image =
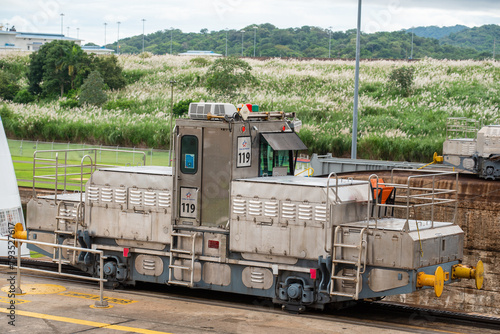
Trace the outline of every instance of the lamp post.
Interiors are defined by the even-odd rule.
[[[146,20],[144,19],[142,19],[143,25],[142,44],[142,53],[144,53],[144,25]]]
[[[328,58],[331,58],[331,38],[332,30],[332,26],[330,26],[329,29],[329,54]]]
[[[228,28],[224,29],[226,30],[226,46],[225,44],[226,48],[225,51],[225,55],[227,58],[228,43]]]
[[[173,166],[172,165],[172,142],[174,137],[173,134],[172,124],[173,116],[173,89],[176,82],[174,79],[170,80],[171,88],[171,104],[170,123],[170,139],[169,158],[169,167]]]
[[[244,36],[245,31],[243,30],[241,30],[242,36],[242,52],[241,56],[243,57],[243,50]]]
[[[252,27],[254,28],[254,50],[253,57],[257,56],[256,55],[256,31],[258,27],[256,26]]]
[[[170,54],[172,55],[173,50],[172,46],[173,48],[173,29],[175,28],[171,27],[170,28],[171,35],[170,44]]]
[[[413,28],[412,26],[412,31],[411,46],[411,50],[410,59],[413,59],[413,48],[414,40],[413,42],[414,37],[414,33]]]
[[[60,14],[61,18],[61,35],[63,35],[63,20],[64,14],[62,13]]]
[[[355,80],[354,102],[353,113],[353,121],[352,138],[351,159],[356,159],[357,153],[357,133],[358,111],[358,100],[359,78],[359,70],[360,48],[360,36],[361,14],[361,10],[362,0],[358,0],[358,8],[357,27],[356,50]]]
[[[117,23],[118,27],[117,38],[117,53],[119,56],[119,33],[120,23],[122,22],[118,21]]]
[[[106,32],[107,24],[105,21],[104,26],[104,46],[106,46]]]
[[[77,39],[79,39],[79,32],[80,28],[77,28]]]

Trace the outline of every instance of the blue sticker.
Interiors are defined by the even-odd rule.
[[[188,169],[194,169],[194,165],[195,155],[193,154],[185,154],[185,168]]]

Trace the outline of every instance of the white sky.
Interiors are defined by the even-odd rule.
[[[209,30],[240,29],[252,24],[270,23],[280,28],[299,27],[306,25],[327,28],[331,26],[333,31],[343,31],[356,28],[357,10],[357,0],[203,0],[132,0],[88,1],[68,0],[0,0],[0,23],[14,25],[19,32],[61,33],[61,13],[63,13],[63,33],[72,37],[77,37],[77,28],[79,28],[79,38],[83,39],[84,43],[93,42],[100,45],[104,43],[104,25],[106,21],[106,43],[113,43],[118,37],[118,22],[120,20],[119,37],[123,38],[142,34],[143,23],[141,19],[146,19],[144,26],[146,35],[161,30],[167,30],[171,27],[187,32],[198,32],[205,27]],[[362,32],[391,31],[418,26],[447,26],[462,24],[471,27],[486,24],[500,24],[500,0],[365,0],[363,4],[362,17]]]

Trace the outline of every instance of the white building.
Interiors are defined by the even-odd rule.
[[[59,34],[33,33],[28,32],[6,31],[0,30],[0,51],[10,50],[15,51],[38,51],[41,46],[46,43],[56,40],[74,41],[77,45],[81,45],[81,39],[72,38]]]
[[[222,56],[222,54],[219,54],[212,51],[204,51],[194,50],[190,50],[184,53],[180,53],[179,55],[184,56]]]

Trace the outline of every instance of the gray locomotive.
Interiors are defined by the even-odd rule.
[[[288,310],[302,311],[307,307],[323,309],[325,305],[413,292],[420,289],[433,288],[439,297],[444,285],[466,277],[474,277],[479,289],[482,283],[482,265],[472,269],[461,265],[463,254],[463,231],[454,223],[456,190],[437,189],[433,180],[441,175],[454,173],[428,171],[408,176],[401,184],[386,182],[374,175],[368,180],[339,179],[334,173],[327,178],[318,178],[294,176],[297,152],[307,148],[297,134],[301,124],[294,115],[281,112],[248,112],[245,107],[238,111],[232,104],[212,103],[190,104],[189,119],[177,119],[174,135],[174,167],[147,166],[105,167],[93,171],[85,186],[85,192],[36,196],[28,203],[27,220],[28,238],[84,247],[81,252],[63,254],[68,263],[96,276],[102,269],[109,283],[128,285],[140,281],[268,297]],[[106,256],[103,269],[86,248],[103,250]],[[449,221],[437,221],[436,217],[445,211],[451,214]],[[57,259],[57,254],[35,247],[39,251]]]
[[[500,178],[500,125],[489,125],[483,127],[477,132],[477,121],[464,118],[449,118],[447,126],[447,138],[443,145],[443,164],[476,174],[481,178],[493,180]]]

